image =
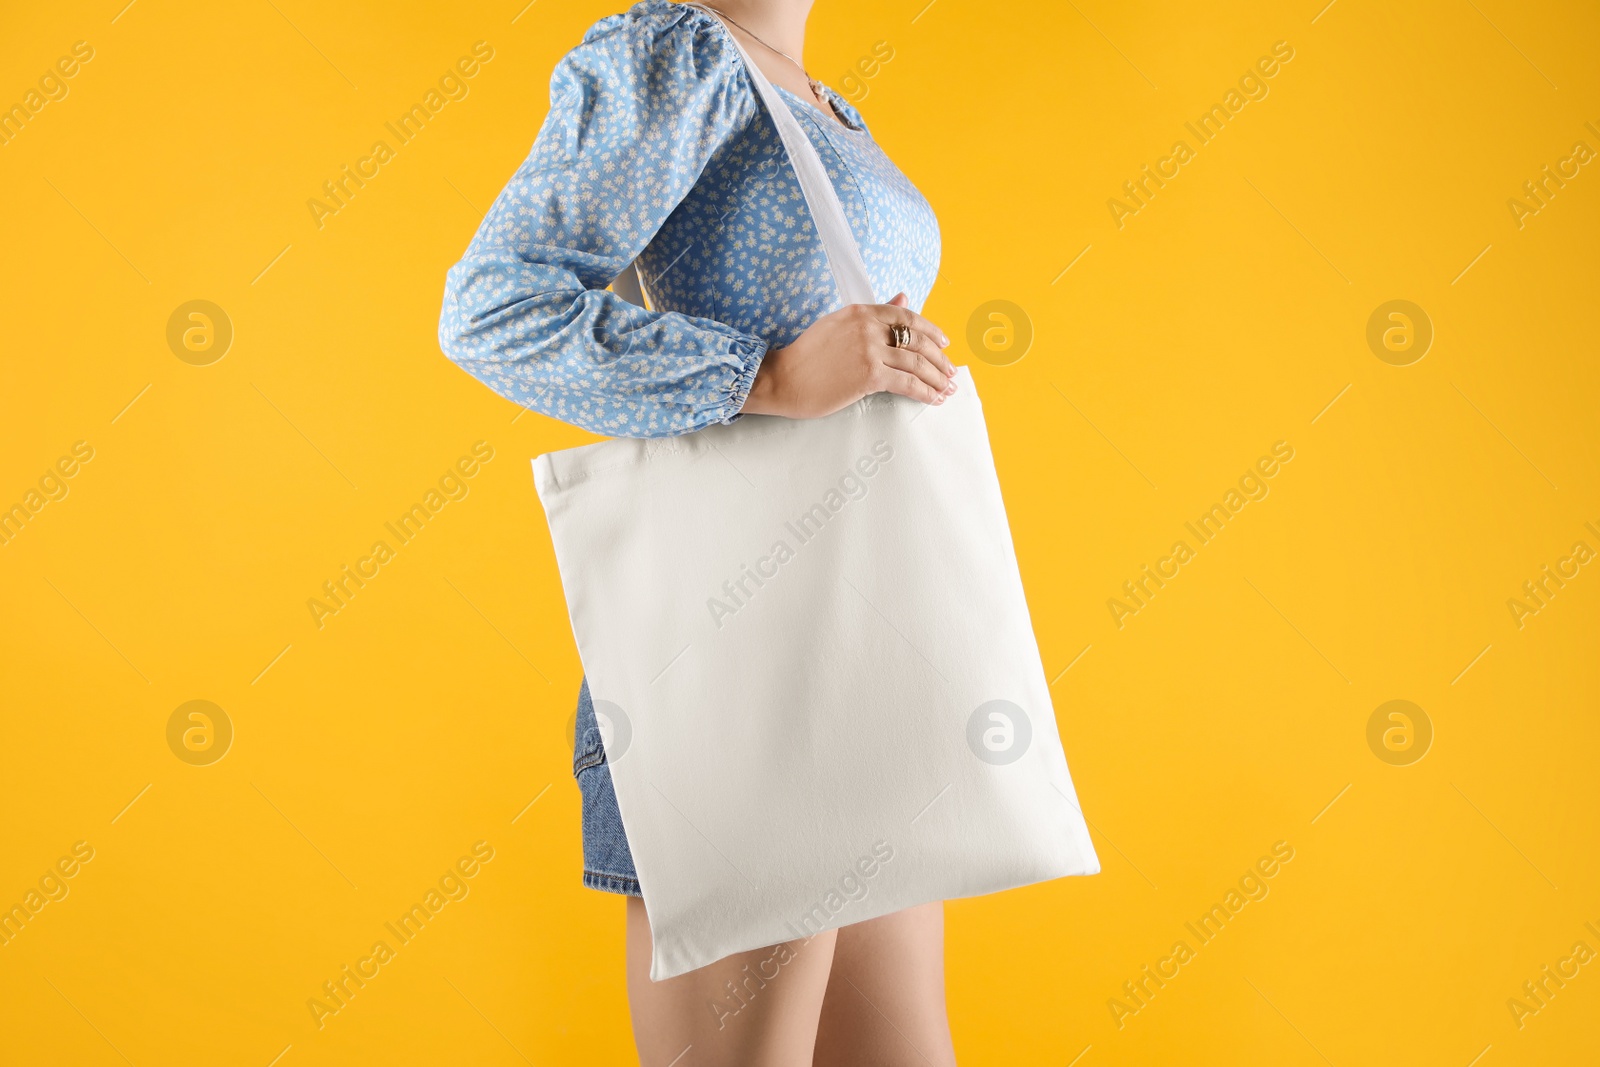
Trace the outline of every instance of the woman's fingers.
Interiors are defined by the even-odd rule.
[[[903,305],[893,303],[881,306],[884,323],[905,325],[914,331],[929,337],[941,348],[949,347],[949,339],[938,327],[918,313]]]
[[[955,367],[934,339],[926,330],[908,326],[912,341],[908,346],[900,347],[900,351],[914,352],[932,364],[947,378],[953,378],[956,372]],[[892,328],[884,324],[883,329],[887,331]],[[893,347],[898,347],[892,345],[892,337],[888,342]]]
[[[887,365],[883,370],[883,391],[899,394],[926,404],[933,404],[939,401],[941,393],[916,374]]]
[[[913,375],[926,384],[933,392],[935,397],[953,390],[953,383],[940,366],[915,348],[901,348],[886,346],[880,356],[886,367]]]
[[[915,351],[936,367],[948,378],[953,378],[956,372],[954,365],[931,337],[920,331],[912,329],[913,345],[911,350]]]
[[[907,307],[905,293],[895,296],[889,304],[880,306],[888,317],[881,320],[886,331],[896,325],[901,325],[910,330],[912,337],[911,349],[917,351],[939,368],[946,377],[955,377],[955,367],[943,350],[949,341],[938,328],[927,319]]]

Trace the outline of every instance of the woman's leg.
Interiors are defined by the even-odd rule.
[[[953,1067],[956,1062],[945,1010],[943,902],[935,902],[839,929],[815,1045],[814,1063],[819,1067]]]
[[[627,907],[627,985],[636,1044],[642,1067],[810,1067],[837,931],[737,955],[676,978],[654,983],[648,979],[653,944],[642,899],[629,897]]]

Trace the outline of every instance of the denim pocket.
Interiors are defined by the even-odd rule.
[[[602,735],[595,716],[586,678],[581,684],[575,722],[574,739],[573,774],[575,778],[584,770],[604,764],[606,760]]]

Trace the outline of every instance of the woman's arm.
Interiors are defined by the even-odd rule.
[[[448,272],[439,340],[449,358],[508,399],[569,423],[609,436],[653,437],[680,434],[733,418],[743,406],[768,346],[763,340],[713,320],[641,308],[604,289],[643,249],[694,184],[714,149],[749,122],[755,105],[732,75],[738,60],[709,24],[677,25],[682,13],[670,9],[603,19],[558,66],[551,80],[552,107],[527,160],[494,204],[460,263]]]

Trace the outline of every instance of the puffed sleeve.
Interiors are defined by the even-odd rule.
[[[648,243],[694,184],[715,149],[750,123],[756,104],[739,77],[739,59],[709,15],[662,0],[648,0],[624,14],[601,20],[559,64],[551,79],[551,108],[528,157],[491,208],[461,261],[447,275],[439,332],[441,346],[450,359],[508,399],[558,419],[610,436],[656,437],[680,434],[737,417],[767,348],[766,341],[710,319],[641,308],[604,289]]]

